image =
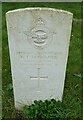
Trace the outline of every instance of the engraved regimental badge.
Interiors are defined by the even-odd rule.
[[[30,29],[30,32],[29,30],[27,34],[26,34],[28,38],[28,39],[32,45],[36,46],[38,48],[43,48],[49,44],[50,42],[51,40],[52,42],[53,37],[53,33],[49,30],[50,29],[46,27],[44,20],[40,17],[41,18],[37,18],[39,19],[37,20],[34,27]]]

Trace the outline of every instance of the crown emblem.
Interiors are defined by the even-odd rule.
[[[40,17],[37,22],[36,25],[45,25],[43,19]]]

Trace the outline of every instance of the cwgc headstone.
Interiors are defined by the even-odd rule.
[[[7,24],[8,36],[9,47],[10,53],[11,67],[13,83],[15,106],[16,108],[20,108],[22,104],[29,104],[33,103],[34,100],[42,100],[55,98],[57,100],[62,100],[64,85],[66,69],[68,54],[69,44],[71,31],[72,21],[72,13],[66,11],[49,8],[27,8],[23,9],[19,9],[7,12],[6,15]]]

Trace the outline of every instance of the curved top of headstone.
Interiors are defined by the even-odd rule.
[[[57,27],[54,28],[54,25],[52,23],[54,21],[56,21],[56,26],[60,24],[65,24],[65,21],[69,21],[68,22],[72,20],[72,18],[73,14],[70,12],[64,10],[52,8],[38,7],[32,7],[30,8],[22,8],[9,11],[6,13],[6,17],[7,21],[11,21],[10,24],[11,27],[9,28],[15,28],[15,26],[20,26],[18,27],[22,26],[22,30],[24,26],[24,30],[25,29],[23,33],[29,38],[30,42],[32,42],[31,44],[36,46],[38,49],[38,47],[40,48],[41,47],[42,48],[48,45],[47,43],[50,43],[51,39],[52,36],[50,35],[54,35],[56,30],[53,30]],[[20,25],[16,22],[19,21]],[[29,27],[30,29],[27,32],[27,30]],[[25,18],[26,20],[23,19]],[[61,22],[64,21],[63,23]],[[27,29],[26,27],[27,24]],[[33,43],[34,40],[34,45]],[[53,27],[51,26],[53,25]]]
[[[6,13],[6,14],[20,12],[25,11],[29,11],[27,10],[31,11],[38,10],[39,11],[43,11],[41,10],[46,11],[50,11],[57,12],[61,13],[59,12],[66,14],[73,15],[73,13],[71,13],[71,12],[59,9],[51,8],[38,7],[31,7],[29,8],[23,8],[19,9],[11,10],[7,12]]]

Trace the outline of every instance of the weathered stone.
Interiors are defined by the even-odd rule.
[[[10,51],[11,67],[13,83],[14,93],[15,104],[16,108],[20,108],[22,104],[30,104],[35,100],[42,100],[54,98],[57,100],[62,100],[64,85],[65,75],[66,71],[66,67],[68,55],[68,52],[70,37],[72,22],[72,13],[66,11],[49,8],[24,8],[26,9],[21,9],[10,11],[6,13],[7,24],[8,34],[9,47]]]

